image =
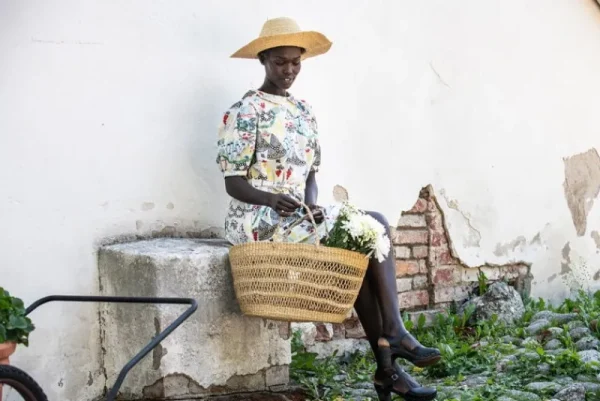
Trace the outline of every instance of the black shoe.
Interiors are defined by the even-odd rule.
[[[435,399],[437,395],[437,391],[435,388],[423,387],[416,381],[396,363],[392,368],[391,361],[391,349],[388,347],[379,347],[378,354],[378,361],[380,361],[380,366],[377,370],[375,376],[374,386],[380,401],[392,401],[391,394],[393,393],[398,395],[407,401],[430,401]],[[403,392],[396,388],[401,387],[408,390]]]
[[[408,331],[403,334],[395,338],[386,338],[390,345],[393,360],[400,357],[405,359],[419,367],[426,367],[437,363],[441,358],[441,354],[439,350],[435,348],[431,348],[420,345]],[[402,342],[409,335],[411,341],[418,344],[418,345],[411,349],[407,348]]]

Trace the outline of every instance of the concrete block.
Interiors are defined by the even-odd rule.
[[[107,246],[99,249],[99,276],[102,295],[189,297],[198,299],[199,307],[195,314],[183,324],[156,349],[143,359],[129,374],[121,390],[121,399],[151,399],[168,400],[180,398],[195,398],[208,395],[267,390],[271,386],[286,385],[288,366],[291,361],[290,343],[286,335],[281,335],[280,325],[273,321],[242,316],[235,298],[228,257],[229,246],[221,240],[209,240],[162,238]],[[183,306],[121,305],[102,305],[100,312],[103,361],[109,385],[113,383],[123,365],[157,333],[168,325],[184,310]]]

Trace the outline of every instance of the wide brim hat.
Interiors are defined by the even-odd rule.
[[[314,31],[302,31],[296,21],[290,18],[284,17],[267,20],[264,24],[258,38],[252,41],[235,52],[231,57],[234,58],[257,59],[259,53],[267,49],[284,46],[291,46],[303,48],[305,51],[302,56],[303,59],[320,55],[325,53],[331,48],[332,43],[324,34]]]

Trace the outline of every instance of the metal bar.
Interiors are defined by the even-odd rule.
[[[157,304],[186,304],[191,306],[165,329],[157,335],[140,351],[125,365],[119,374],[115,383],[110,390],[106,399],[108,401],[114,401],[120,388],[128,373],[134,366],[168,336],[180,325],[192,315],[197,310],[197,300],[190,298],[171,298],[149,297],[131,297],[109,296],[78,296],[54,295],[39,299],[29,306],[26,310],[26,315],[28,315],[40,306],[52,301],[71,302],[95,302],[118,303],[134,303]]]

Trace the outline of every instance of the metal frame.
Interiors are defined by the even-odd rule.
[[[140,351],[125,365],[119,374],[115,383],[108,393],[106,401],[114,401],[121,386],[128,372],[144,357],[186,320],[197,310],[197,303],[196,299],[186,298],[136,297],[104,296],[78,296],[54,295],[39,299],[29,306],[26,310],[26,315],[28,315],[40,306],[52,301],[67,302],[120,303],[164,304],[173,304],[190,305],[190,307],[166,328],[158,334]]]

